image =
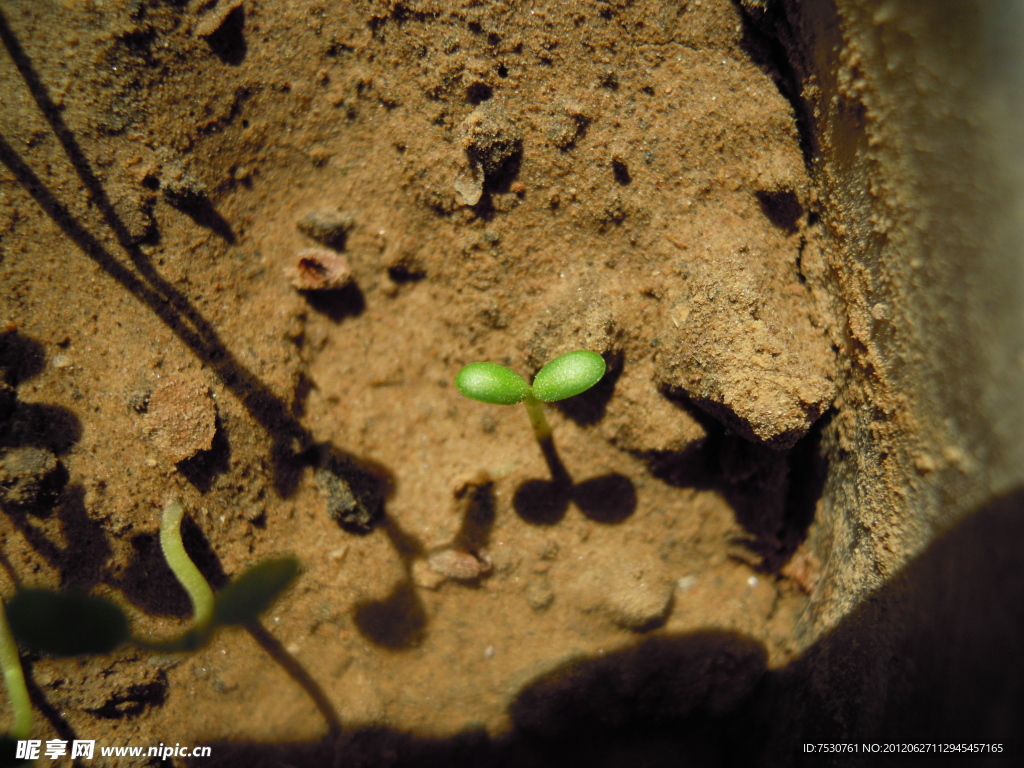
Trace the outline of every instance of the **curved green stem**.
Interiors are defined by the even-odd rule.
[[[163,510],[160,529],[160,545],[165,558],[174,575],[188,594],[192,603],[194,615],[193,626],[197,629],[205,628],[209,623],[213,615],[214,605],[214,593],[206,580],[187,554],[181,537],[180,528],[184,513],[182,505],[176,500],[170,500]]]
[[[11,633],[2,601],[0,601],[0,664],[14,715],[14,723],[9,733],[12,738],[18,740],[28,739],[31,733],[33,713],[17,646]]]
[[[536,437],[539,442],[543,442],[551,437],[552,431],[544,413],[542,402],[529,393],[523,401],[526,407],[530,422]]]

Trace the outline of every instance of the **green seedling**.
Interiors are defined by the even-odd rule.
[[[506,405],[524,403],[536,437],[542,443],[550,439],[552,430],[543,411],[542,402],[554,402],[580,394],[594,386],[605,375],[606,363],[600,355],[592,351],[578,350],[561,355],[544,366],[536,375],[532,386],[528,385],[523,377],[505,366],[488,362],[473,363],[464,367],[455,378],[456,387],[464,396],[487,403]]]
[[[185,510],[177,500],[171,500],[164,508],[161,520],[160,541],[162,552],[173,574],[188,594],[193,608],[193,624],[182,633],[168,638],[155,638],[131,633],[128,618],[120,606],[108,599],[75,592],[59,592],[42,589],[20,589],[8,603],[6,613],[0,603],[0,664],[14,713],[14,723],[8,738],[26,739],[31,729],[32,713],[15,638],[22,646],[34,651],[62,657],[110,654],[128,641],[146,650],[164,653],[196,650],[206,644],[220,627],[252,625],[298,575],[299,565],[295,558],[287,557],[261,562],[244,572],[216,594],[186,552],[179,532]]]
[[[16,643],[10,629],[2,602],[0,600],[0,666],[2,670],[6,689],[10,698],[15,721],[7,735],[7,739],[13,741],[26,739],[30,736],[33,717],[32,708]]]

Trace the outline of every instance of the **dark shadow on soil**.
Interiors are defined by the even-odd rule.
[[[365,637],[378,646],[392,650],[406,650],[418,646],[423,640],[427,620],[424,608],[412,583],[408,581],[401,581],[385,599],[358,603],[354,609],[354,619],[356,627]]]
[[[57,456],[66,454],[79,441],[81,434],[81,423],[75,414],[65,408],[41,403],[26,403],[19,398],[16,387],[37,375],[45,368],[45,355],[41,344],[15,330],[0,332],[0,449],[7,448],[33,447],[51,452]]]
[[[249,625],[246,629],[253,638],[295,682],[299,684],[314,703],[327,724],[333,736],[341,732],[341,720],[327,694],[307,669],[269,632],[259,622]]]
[[[403,562],[404,578],[397,583],[387,597],[379,600],[369,600],[356,604],[353,610],[354,623],[359,633],[378,646],[392,650],[407,650],[418,646],[426,635],[427,614],[412,580],[412,563],[425,555],[422,542],[406,532],[392,519],[384,516],[379,526]]]
[[[365,309],[365,298],[360,288],[354,282],[340,289],[318,291],[301,291],[309,307],[336,323],[340,322],[349,317],[355,317],[361,314]]]
[[[42,372],[45,367],[45,354],[43,346],[34,340],[15,330],[5,330],[0,333],[0,382],[6,381],[9,386],[16,387],[24,381],[32,378]]]
[[[339,740],[273,744],[219,742],[212,745],[218,766],[264,768],[281,765],[367,767],[478,766],[543,768],[578,764],[598,768],[756,765],[761,766],[906,765],[909,755],[823,755],[805,754],[804,744],[1001,744],[1002,752],[983,757],[954,753],[958,765],[1018,766],[1024,745],[1019,728],[1024,714],[1024,596],[1024,490],[1017,490],[977,511],[940,538],[885,585],[866,598],[802,656],[780,670],[766,670],[764,649],[755,641],[728,632],[706,631],[681,636],[657,635],[612,654],[573,660],[528,682],[510,702],[511,731],[497,738],[475,728],[443,740],[376,726],[345,731]],[[925,755],[913,763],[932,764],[938,755]],[[185,763],[199,768],[210,759]]]
[[[230,224],[216,209],[213,203],[205,194],[194,194],[186,197],[174,198],[168,198],[170,205],[190,217],[195,224],[211,231],[229,244],[234,244],[237,238]]]
[[[133,684],[129,686],[122,692],[118,692],[106,700],[100,707],[82,709],[98,719],[117,720],[136,717],[152,707],[162,706],[166,702],[169,686],[165,670],[159,670],[155,679],[147,682]]]
[[[85,502],[85,489],[76,483],[65,490],[55,508],[56,516],[60,523],[63,537],[67,544],[52,564],[57,568],[61,575],[62,588],[75,587],[88,588],[100,579],[111,553],[102,521],[90,517]]]
[[[800,220],[804,216],[804,211],[795,192],[788,190],[780,190],[776,191],[758,191],[756,195],[764,213],[775,226],[790,234],[797,233]]]
[[[46,517],[55,517],[59,527],[60,537],[54,536],[53,525],[41,525],[33,520],[37,515],[28,516],[23,509],[4,505],[3,510],[31,547],[59,572],[62,587],[89,587],[97,583],[112,552],[108,544],[102,523],[89,517],[84,503],[85,491],[80,485],[70,485],[63,493],[55,505],[47,510]],[[58,538],[67,543],[54,542]]]
[[[605,524],[616,524],[624,521],[634,513],[637,502],[635,489],[631,480],[625,476],[617,473],[610,473],[580,482],[573,487],[572,498],[583,514],[593,521]]]
[[[239,5],[227,13],[216,30],[205,36],[205,41],[213,53],[224,63],[235,66],[239,65],[244,61],[247,51],[247,46],[244,34],[245,13],[243,5]]]
[[[520,485],[516,490],[513,497],[513,507],[522,520],[530,524],[540,526],[555,525],[564,518],[572,497],[572,483],[547,480],[529,480]]]
[[[513,508],[524,521],[537,526],[549,526],[559,523],[567,512],[570,502],[574,502],[583,514],[596,522],[607,524],[617,524],[626,520],[635,512],[637,499],[634,485],[628,477],[614,472],[574,484],[557,451],[553,440],[550,436],[539,444],[551,474],[551,480],[530,480],[523,483],[516,489],[513,498]]]
[[[57,456],[66,455],[79,440],[81,435],[81,422],[74,413],[62,407],[46,404],[21,402],[9,422],[9,431],[4,440],[8,445],[29,446],[50,450]]]
[[[734,434],[680,392],[665,392],[666,396],[700,423],[707,435],[704,440],[681,451],[652,452],[642,456],[653,475],[673,486],[717,491],[727,500],[749,537],[738,542],[750,552],[759,572],[778,573],[805,538],[824,488],[828,464],[821,446],[822,434],[832,415],[821,418],[790,450],[781,451]]]
[[[202,493],[207,493],[212,487],[217,478],[230,470],[231,449],[227,431],[219,415],[215,418],[216,424],[213,441],[210,450],[199,451],[196,455],[177,464],[176,468],[189,483]]]
[[[493,481],[484,483],[467,485],[456,494],[456,499],[462,501],[466,504],[462,522],[454,540],[454,547],[472,552],[477,552],[488,547],[496,515]]]
[[[62,407],[21,401],[12,384],[19,384],[42,372],[45,363],[41,345],[15,331],[0,333],[0,395],[4,395],[0,417],[0,507],[25,539],[59,573],[62,586],[91,586],[99,578],[110,551],[101,522],[90,518],[85,505],[85,490],[78,484],[68,486],[69,472],[59,457],[69,452],[80,438],[81,426],[77,416]]]

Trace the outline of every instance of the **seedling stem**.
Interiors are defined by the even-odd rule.
[[[174,575],[188,594],[192,603],[194,616],[193,623],[194,628],[201,630],[208,625],[213,615],[214,607],[214,593],[206,580],[186,552],[181,536],[180,528],[184,513],[184,509],[178,500],[170,500],[162,512],[160,532],[160,543],[164,556]]]
[[[31,732],[33,716],[31,704],[16,643],[11,633],[2,600],[0,602],[0,663],[14,716],[14,723],[8,734],[11,738],[17,740],[28,739]]]
[[[543,409],[542,402],[532,395],[527,395],[524,402],[532,428],[538,441],[542,443],[551,438],[552,429],[547,419]]]

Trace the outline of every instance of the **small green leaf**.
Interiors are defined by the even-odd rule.
[[[535,397],[542,401],[549,402],[561,400],[581,393],[591,388],[603,377],[606,367],[604,359],[594,351],[578,350],[557,357],[542,368],[535,378],[532,388]]]
[[[261,612],[267,609],[290,584],[298,574],[300,566],[296,558],[289,557],[261,562],[241,574],[216,595],[213,622],[218,625],[244,625],[255,621]]]
[[[7,606],[9,622],[15,638],[27,648],[56,656],[102,655],[112,652],[128,640],[130,633],[127,619],[118,605],[107,599],[74,592],[64,593],[38,589],[19,590]]]
[[[480,401],[493,404],[510,405],[522,402],[530,392],[530,388],[521,376],[505,366],[488,362],[478,362],[466,366],[460,371],[455,380],[456,388],[465,396]]]

